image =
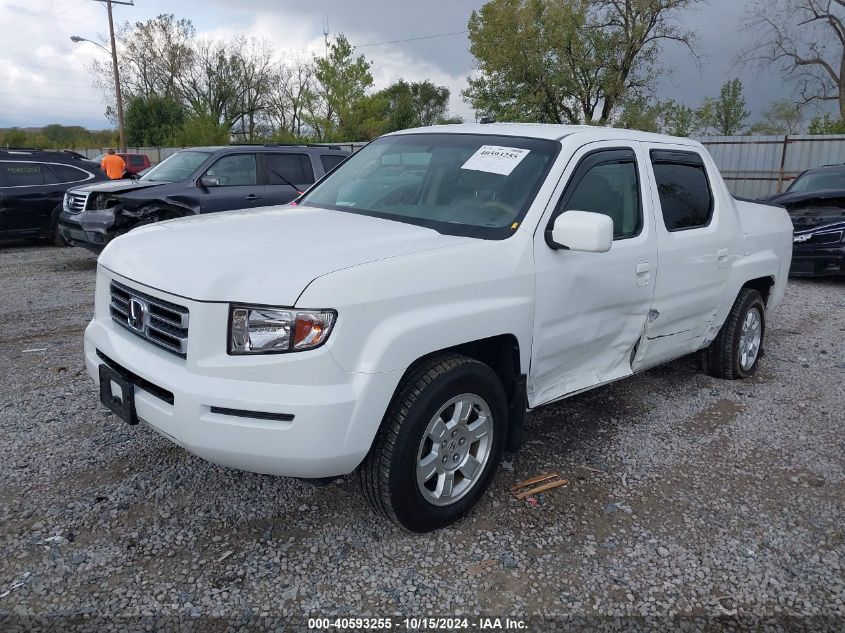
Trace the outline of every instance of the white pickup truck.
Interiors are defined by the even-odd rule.
[[[98,258],[95,316],[85,332],[85,362],[104,404],[129,423],[144,422],[188,451],[218,464],[261,473],[317,479],[355,473],[372,508],[412,531],[426,531],[450,524],[472,509],[494,476],[504,450],[517,450],[526,411],[696,352],[710,375],[732,379],[753,375],[759,360],[767,313],[783,298],[791,258],[792,224],[784,209],[734,200],[702,145],[690,140],[616,129],[530,124],[468,124],[410,130],[382,137],[359,151],[290,206],[168,221],[137,229],[113,241]]]

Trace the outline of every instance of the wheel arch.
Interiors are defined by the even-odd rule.
[[[490,367],[499,378],[504,388],[509,408],[508,425],[508,435],[505,448],[509,452],[516,452],[519,448],[522,440],[524,416],[527,410],[526,377],[521,363],[519,339],[516,335],[508,333],[483,338],[458,344],[427,353],[413,361],[407,368],[398,383],[393,398],[400,391],[408,376],[413,374],[418,367],[428,362],[433,358],[448,354],[459,354],[476,360]]]

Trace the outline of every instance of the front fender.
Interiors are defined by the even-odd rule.
[[[521,367],[529,367],[534,314],[534,272],[529,241],[513,236],[507,240],[497,241],[476,240],[449,248],[401,256],[340,270],[316,279],[303,293],[296,304],[304,308],[335,308],[338,312],[338,321],[327,345],[340,366],[347,371],[365,373],[389,372],[407,369],[413,362],[427,354],[464,343],[505,334],[513,334],[519,342]]]

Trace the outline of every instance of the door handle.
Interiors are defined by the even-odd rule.
[[[638,286],[643,287],[648,286],[650,281],[651,269],[651,263],[646,261],[645,262],[641,262],[636,265],[636,281]]]
[[[251,194],[247,196],[243,199],[250,201],[260,200],[262,196],[258,196],[254,194]]]
[[[729,252],[728,248],[720,248],[717,252],[717,266],[720,268],[725,268],[728,264],[728,260]]]

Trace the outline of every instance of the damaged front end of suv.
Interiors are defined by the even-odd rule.
[[[62,212],[59,218],[59,230],[64,238],[70,243],[98,253],[113,239],[140,225],[191,215],[200,212],[184,201],[167,196],[167,184],[124,181],[117,181],[87,188],[79,188],[68,192],[65,197]]]
[[[818,276],[845,275],[845,190],[821,192],[786,194],[775,202],[787,208],[794,226],[793,251],[790,276]]]

